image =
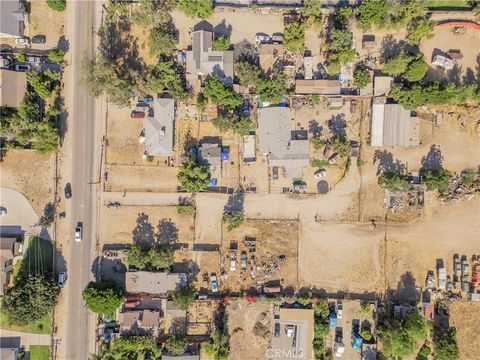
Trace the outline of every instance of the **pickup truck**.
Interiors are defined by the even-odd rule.
[[[214,275],[213,274],[210,278],[210,281],[212,293],[216,293],[218,292],[218,288],[217,277]]]

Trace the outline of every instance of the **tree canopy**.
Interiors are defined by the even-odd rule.
[[[82,293],[82,296],[86,303],[89,309],[96,313],[110,317],[114,317],[116,309],[124,302],[124,294],[122,289],[115,283],[111,281],[104,281],[102,282],[90,282]]]
[[[215,37],[212,43],[212,47],[214,51],[228,51],[231,45],[230,41],[228,38],[221,36],[217,36],[219,37]]]
[[[65,53],[64,51],[60,49],[54,48],[49,51],[48,58],[51,62],[58,63],[62,63],[64,60]]]
[[[147,41],[151,55],[164,56],[168,57],[172,56],[176,48],[176,40],[175,36],[169,28],[167,24],[160,23],[150,30]]]
[[[354,83],[359,89],[366,87],[371,81],[371,77],[369,72],[365,69],[361,67],[357,67],[354,72]]]
[[[279,103],[286,92],[286,85],[285,87],[286,78],[283,73],[275,72],[270,79],[261,79],[257,81],[257,91],[263,101],[274,103]]]
[[[434,349],[433,358],[436,360],[457,360],[460,358],[459,349],[458,349],[456,332],[454,328],[445,329],[439,327],[435,327],[433,340],[434,344]]]
[[[313,25],[319,29],[323,23],[322,10],[321,6],[321,2],[317,0],[304,0],[302,9],[301,10],[302,15],[307,18],[308,25]]]
[[[132,12],[131,19],[133,23],[140,26],[144,28],[148,28],[156,26],[157,24],[166,23],[171,20],[171,16],[169,12],[171,9],[171,1],[164,1],[160,2],[149,0],[139,0],[137,5]]]
[[[223,133],[224,132],[231,130],[239,135],[243,136],[248,134],[253,127],[253,122],[249,118],[245,117],[238,117],[234,115],[223,115],[214,119],[212,122],[215,127]]]
[[[412,61],[414,57],[406,53],[401,53],[388,61],[382,68],[382,72],[392,76],[397,76],[403,74],[407,70],[408,66]]]
[[[212,0],[178,0],[178,9],[190,17],[193,18],[197,17],[203,19],[209,18],[213,13],[213,7]]]
[[[180,356],[180,355],[184,354],[187,348],[187,340],[185,335],[179,334],[175,334],[171,336],[166,340],[166,342],[165,347],[168,352],[176,356]]]
[[[229,355],[228,340],[228,336],[217,330],[210,333],[210,340],[202,343],[201,346],[201,351],[207,355],[212,357],[216,360],[227,360]]]
[[[416,57],[410,62],[404,75],[405,79],[411,82],[414,82],[422,80],[425,76],[429,68],[430,68],[428,64],[424,59],[422,55]]]
[[[435,22],[425,19],[420,19],[420,20],[412,22],[411,26],[409,27],[408,32],[407,39],[409,44],[414,45],[419,45],[423,37],[428,39],[433,37],[433,31],[435,24]]]
[[[340,65],[349,63],[354,60],[355,56],[355,50],[351,48],[352,37],[352,33],[348,30],[335,29],[330,32],[327,44],[327,48],[329,52],[328,59],[328,69],[331,74],[340,73]]]
[[[259,80],[261,76],[261,70],[259,66],[255,64],[246,61],[242,61],[235,65],[235,73],[238,78],[240,85],[245,86],[255,86]]]
[[[303,52],[305,44],[305,23],[293,22],[286,27],[285,27],[283,35],[284,36],[283,43],[286,48],[292,53]]]
[[[210,173],[208,169],[205,165],[201,164],[193,157],[189,157],[179,170],[177,177],[181,185],[182,189],[188,192],[198,192],[204,189],[208,186],[210,178]]]
[[[177,69],[173,61],[169,60],[165,60],[157,63],[147,80],[146,86],[149,91],[155,93],[162,93],[166,90],[172,98],[182,101],[188,99],[189,94],[185,87],[184,80],[182,77],[182,73]]]
[[[213,103],[217,105],[222,106],[227,109],[234,109],[241,105],[243,101],[241,96],[233,91],[232,87],[223,84],[222,80],[217,76],[213,76],[208,79],[206,83],[204,88],[203,95]]]
[[[241,211],[228,211],[223,214],[222,220],[227,226],[227,230],[230,231],[240,226],[244,221],[244,213]]]
[[[184,310],[187,310],[190,305],[196,300],[197,294],[197,290],[191,285],[184,287],[177,291],[173,293],[173,300],[176,306],[177,305],[180,309]]]
[[[378,179],[378,184],[383,188],[395,193],[397,192],[404,191],[408,186],[408,181],[404,178],[397,174],[393,172],[384,172]]]
[[[53,10],[60,12],[63,12],[66,8],[66,0],[46,0],[47,5]]]
[[[162,353],[162,349],[155,337],[149,336],[128,336],[126,337],[122,336],[113,341],[113,342],[107,350],[100,355],[99,360],[117,360],[119,359],[134,360],[142,358],[158,359]]]
[[[440,193],[444,192],[448,187],[450,183],[452,176],[449,171],[442,168],[441,169],[433,170],[422,171],[423,181],[428,191],[436,190]]]
[[[148,265],[154,268],[159,269],[169,269],[174,262],[174,252],[171,246],[164,244],[156,247],[148,248],[135,244],[128,250],[126,259],[128,264],[135,267],[139,269],[144,269]]]
[[[383,72],[389,75],[396,76],[402,75],[407,81],[414,82],[423,79],[425,75],[429,68],[429,66],[424,59],[422,54],[415,55],[411,55],[406,53],[401,53],[387,62],[382,69]]]

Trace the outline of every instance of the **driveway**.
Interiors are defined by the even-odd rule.
[[[41,228],[34,225],[38,222],[39,217],[25,196],[21,193],[13,189],[4,187],[0,187],[0,206],[7,209],[7,214],[2,216],[0,219],[0,227],[2,232],[6,233],[15,234],[25,232],[26,237],[29,235],[36,235],[40,232]],[[43,233],[41,237],[45,237]]]
[[[2,329],[1,334],[0,343],[1,347],[15,347],[24,346],[26,350],[30,345],[50,345],[51,341],[50,335],[46,334],[36,334],[19,332],[6,330]]]

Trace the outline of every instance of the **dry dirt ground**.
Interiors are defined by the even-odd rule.
[[[456,327],[458,345],[461,359],[473,359],[478,358],[478,350],[480,347],[480,338],[478,335],[478,326],[480,322],[480,303],[470,302],[453,302],[449,304],[450,318],[450,326]]]
[[[262,360],[266,358],[265,354],[269,344],[272,330],[272,305],[266,304],[250,304],[242,301],[238,301],[227,306],[228,326],[228,332],[230,336],[230,350],[229,359],[234,360],[241,360],[246,359],[257,360]]]
[[[0,165],[1,173],[1,186],[9,187],[17,190],[25,195],[37,213],[42,215],[45,205],[48,203],[54,201],[54,156],[48,155],[42,155],[34,151],[26,150],[9,150]]]
[[[187,315],[188,322],[187,325],[187,335],[204,335],[210,333],[215,322],[216,313],[218,309],[219,303],[216,301],[209,300],[201,301],[199,300],[189,307]]]
[[[118,209],[112,209],[102,205],[101,212],[101,238],[103,244],[130,244],[135,241],[147,243],[156,242],[164,242],[184,244],[190,249],[193,243],[194,229],[194,219],[193,215],[178,214],[175,206],[122,206]]]
[[[68,41],[64,37],[64,24],[65,22],[63,14],[50,9],[45,1],[31,1],[29,4],[31,8],[29,19],[29,36],[32,37],[37,34],[46,35],[46,44],[34,44],[33,48],[44,50],[58,47],[64,51],[68,51]]]
[[[279,281],[284,289],[297,290],[297,252],[298,230],[298,222],[294,221],[266,220],[246,220],[240,227],[229,232],[224,228],[223,232],[222,251],[224,271],[227,276],[224,280],[224,287],[235,292],[248,289],[250,287],[255,287],[257,283],[262,283],[272,281]],[[229,257],[231,248],[236,248],[236,271],[230,271],[230,261]],[[253,254],[255,256],[257,277],[255,281],[250,277],[251,269],[250,260]],[[240,264],[240,255],[244,250],[247,255],[247,267],[245,271],[241,271]],[[245,237],[256,238],[256,248],[253,252],[251,247],[245,245],[244,241]],[[267,273],[268,265],[271,259],[278,265],[278,271],[271,274]],[[281,255],[285,255],[285,262],[280,262],[278,258]]]

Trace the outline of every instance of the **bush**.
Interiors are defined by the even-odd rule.
[[[428,71],[429,67],[428,63],[424,60],[422,55],[420,55],[410,62],[404,76],[405,79],[411,82],[419,81],[423,79]]]
[[[378,179],[378,183],[381,187],[390,191],[394,193],[406,190],[408,186],[408,181],[404,179],[404,178],[397,174],[392,172],[384,172]]]
[[[159,246],[155,248],[151,248],[148,252],[148,263],[153,267],[157,269],[167,270],[173,265],[174,261],[174,252],[173,248],[169,245],[164,244]]]
[[[197,291],[193,286],[189,285],[189,286],[184,287],[179,290],[173,294],[173,300],[176,306],[183,310],[187,310],[192,303],[195,302],[197,295]]]
[[[305,43],[305,24],[297,22],[294,22],[285,27],[284,32],[284,37],[283,44],[290,52],[294,53],[303,52]]]
[[[228,86],[223,84],[222,80],[217,76],[213,76],[207,80],[204,88],[203,95],[212,102],[217,105],[222,106],[227,109],[234,109],[241,105],[243,102],[242,96],[234,92],[232,88]]]
[[[436,190],[440,193],[444,192],[448,187],[450,183],[452,176],[448,170],[442,169],[435,170],[430,170],[422,172],[423,177],[423,181],[428,191]]]
[[[367,342],[371,341],[373,334],[372,334],[370,329],[365,329],[361,331],[360,331],[359,335]]]
[[[184,79],[181,73],[176,67],[173,61],[169,60],[170,61],[162,61],[157,64],[151,73],[147,80],[146,86],[149,91],[153,93],[163,93],[164,91],[168,92],[171,97],[180,101],[186,100],[189,96],[184,83]]]
[[[27,58],[27,54],[23,52],[20,53],[15,56],[17,57],[15,57],[18,62],[26,62]]]
[[[310,142],[315,150],[321,150],[327,143],[328,142],[324,140],[317,136],[314,136],[310,138]]]
[[[216,360],[227,360],[229,355],[228,340],[229,340],[228,336],[217,330],[211,333],[209,341],[201,343],[201,349],[202,353],[214,358]]]
[[[419,355],[426,358],[431,354],[431,348],[426,345],[422,346],[422,347],[419,352]]]
[[[177,205],[176,207],[178,214],[183,214],[187,215],[195,213],[196,209],[194,205]]]
[[[54,48],[55,49],[51,49],[48,55],[48,59],[52,62],[55,63],[62,63],[64,60],[65,52],[62,50]]]
[[[419,45],[423,37],[428,39],[433,37],[433,31],[435,24],[435,22],[425,19],[421,19],[413,22],[408,31],[407,39],[409,44],[414,45]]]
[[[228,38],[221,36],[215,38],[212,43],[212,47],[214,51],[228,51],[231,45],[230,41]]]
[[[397,76],[402,74],[406,71],[408,66],[411,62],[413,60],[413,56],[410,55],[406,53],[402,53],[397,56],[391,59],[383,66],[382,71],[383,72],[389,75],[393,76]]]
[[[53,10],[60,12],[63,12],[66,8],[66,0],[46,0],[47,5]]]
[[[159,345],[157,339],[151,336],[132,336],[124,337],[122,336],[113,341],[113,343],[101,354],[100,360],[125,359],[158,359],[162,353],[162,349]]]
[[[86,303],[89,309],[96,313],[113,318],[117,309],[124,301],[124,294],[122,289],[117,284],[112,281],[105,281],[101,282],[90,282],[83,292],[82,296]]]
[[[311,166],[321,168],[329,166],[328,160],[320,159],[313,159],[311,162]]]
[[[48,86],[50,82],[46,81],[43,81],[42,76],[42,75],[37,72],[33,71],[32,71],[27,74],[27,81],[30,86],[34,89],[35,93],[37,93],[40,98],[44,99],[48,98],[51,94],[51,92]]]
[[[189,157],[179,170],[177,177],[181,185],[182,189],[188,192],[198,192],[204,189],[208,186],[210,178],[210,173],[207,167],[203,164],[199,164],[197,160],[193,157]]]
[[[260,79],[261,74],[261,70],[259,66],[255,64],[246,61],[242,61],[235,65],[235,74],[239,80],[240,85],[245,86],[255,86]]]
[[[265,80],[261,79],[257,81],[257,92],[260,96],[262,100],[268,102],[273,103],[277,103],[281,101],[286,92],[285,85],[286,77],[281,73],[274,73],[270,79]]]
[[[373,24],[381,28],[384,23],[388,13],[388,5],[386,0],[364,0],[360,5],[358,9],[357,18],[357,23],[360,28],[364,31],[369,30]]]
[[[183,354],[184,354],[187,349],[187,340],[185,335],[178,334],[174,334],[174,335],[170,337],[166,340],[165,347],[168,352],[174,355],[179,356]]]
[[[297,302],[304,306],[307,306],[312,304],[312,300],[311,295],[302,295],[304,296],[300,296],[297,300]]]
[[[244,216],[243,212],[237,211],[231,211],[223,214],[222,221],[227,224],[227,230],[230,231],[240,226],[244,221]]]
[[[366,70],[362,68],[357,67],[355,70],[354,75],[354,83],[357,87],[361,89],[368,85],[371,81],[371,77],[369,72]]]
[[[360,305],[361,305],[361,310],[365,315],[369,315],[372,311],[371,303],[362,301]]]
[[[433,356],[435,360],[457,360],[460,358],[459,351],[457,343],[457,338],[455,329],[453,328],[446,329],[438,327],[435,327],[433,340],[434,344],[434,352]]]
[[[317,0],[304,0],[303,4],[303,8],[301,10],[302,15],[307,18],[308,25],[314,25],[319,30],[323,24],[321,2]]]
[[[227,116],[222,116],[215,118],[212,122],[215,127],[223,133],[227,131],[231,130],[239,135],[243,136],[248,134],[253,127],[253,123],[250,119],[245,117]]]
[[[209,18],[213,13],[213,9],[212,0],[178,0],[178,9],[183,12],[189,17],[193,18],[197,17],[203,19]]]

